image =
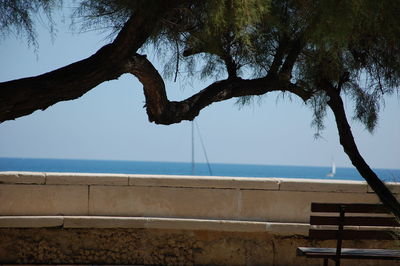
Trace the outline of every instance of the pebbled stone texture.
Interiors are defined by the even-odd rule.
[[[95,230],[43,228],[39,229],[5,229],[0,230],[0,256],[2,264],[11,263],[34,264],[127,264],[184,265],[188,265],[193,264],[193,249],[187,248],[195,246],[194,239],[190,235],[180,234],[174,232],[162,233],[155,231],[150,232],[142,229],[101,229]]]
[[[321,265],[321,259],[308,259],[296,256],[296,247],[301,246],[333,246],[334,242],[329,241],[317,242],[309,242],[304,236],[278,236],[267,233],[223,232],[193,230],[127,229],[75,229],[53,228],[1,228],[0,233],[0,264],[97,264],[120,265],[124,264],[155,265],[270,265],[278,266],[291,265]],[[398,263],[389,261],[363,261],[359,262],[352,260],[347,262],[343,261],[343,265],[399,265]],[[385,247],[393,246],[393,242],[370,242],[358,242],[357,246],[386,248]],[[349,244],[345,240],[344,245]]]
[[[14,263],[25,264],[133,264],[156,265],[257,265],[262,261],[266,262],[271,259],[272,250],[268,250],[270,246],[271,237],[266,234],[201,231],[126,229],[73,229],[51,228],[39,228],[23,229],[8,228],[0,230],[0,264]]]

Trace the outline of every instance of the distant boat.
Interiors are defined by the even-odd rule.
[[[334,177],[336,173],[336,166],[334,161],[332,161],[332,167],[331,172],[330,172],[325,176],[328,177]]]

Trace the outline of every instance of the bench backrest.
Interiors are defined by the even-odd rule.
[[[324,240],[331,239],[345,240],[362,239],[370,239],[383,240],[394,239],[394,227],[400,226],[399,221],[395,219],[395,218],[386,207],[381,204],[368,204],[316,203],[312,203],[311,207],[311,211],[309,237],[313,239],[320,239]],[[321,215],[320,213],[325,213],[325,215]]]

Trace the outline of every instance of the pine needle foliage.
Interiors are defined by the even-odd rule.
[[[312,95],[306,104],[312,108],[314,115],[312,124],[319,133],[323,128],[323,120],[329,98],[324,91],[324,84],[331,84],[343,95],[347,95],[354,103],[354,119],[360,121],[371,133],[376,126],[383,96],[397,92],[400,85],[400,0],[351,0],[347,1],[323,0],[174,0],[175,7],[170,9],[159,21],[147,43],[147,49],[154,50],[165,59],[164,75],[173,79],[180,77],[202,79],[212,77],[229,79],[263,77],[270,75],[278,75],[284,72],[290,82],[297,85],[300,91]],[[130,16],[137,14],[151,16],[157,8],[163,8],[163,0],[76,0],[75,21],[81,23],[81,29],[98,29],[118,32]],[[26,36],[29,43],[34,44],[36,38],[32,15],[43,10],[50,17],[54,7],[61,4],[61,0],[0,0],[0,31],[3,36],[12,33]],[[250,95],[238,101],[242,104],[252,102]]]
[[[62,0],[0,0],[0,38],[3,38],[11,34],[26,39],[28,45],[32,46],[36,49],[38,47],[37,38],[37,34],[35,30],[35,21],[39,14],[44,14],[49,22],[49,29],[51,34],[54,34],[54,22],[52,18],[52,13],[55,9],[60,8],[62,4]]]

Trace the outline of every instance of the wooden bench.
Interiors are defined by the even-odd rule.
[[[371,240],[392,240],[396,239],[395,229],[398,229],[399,223],[386,207],[381,204],[363,204],[319,203],[311,203],[311,209],[310,224],[309,239],[322,240],[337,239],[336,248],[300,247],[297,248],[297,255],[312,258],[323,258],[324,266],[328,266],[328,258],[336,262],[335,266],[340,266],[340,259],[361,259],[400,260],[400,250],[382,249],[342,248],[342,240],[354,240],[358,239]],[[329,213],[328,217],[317,213]]]

